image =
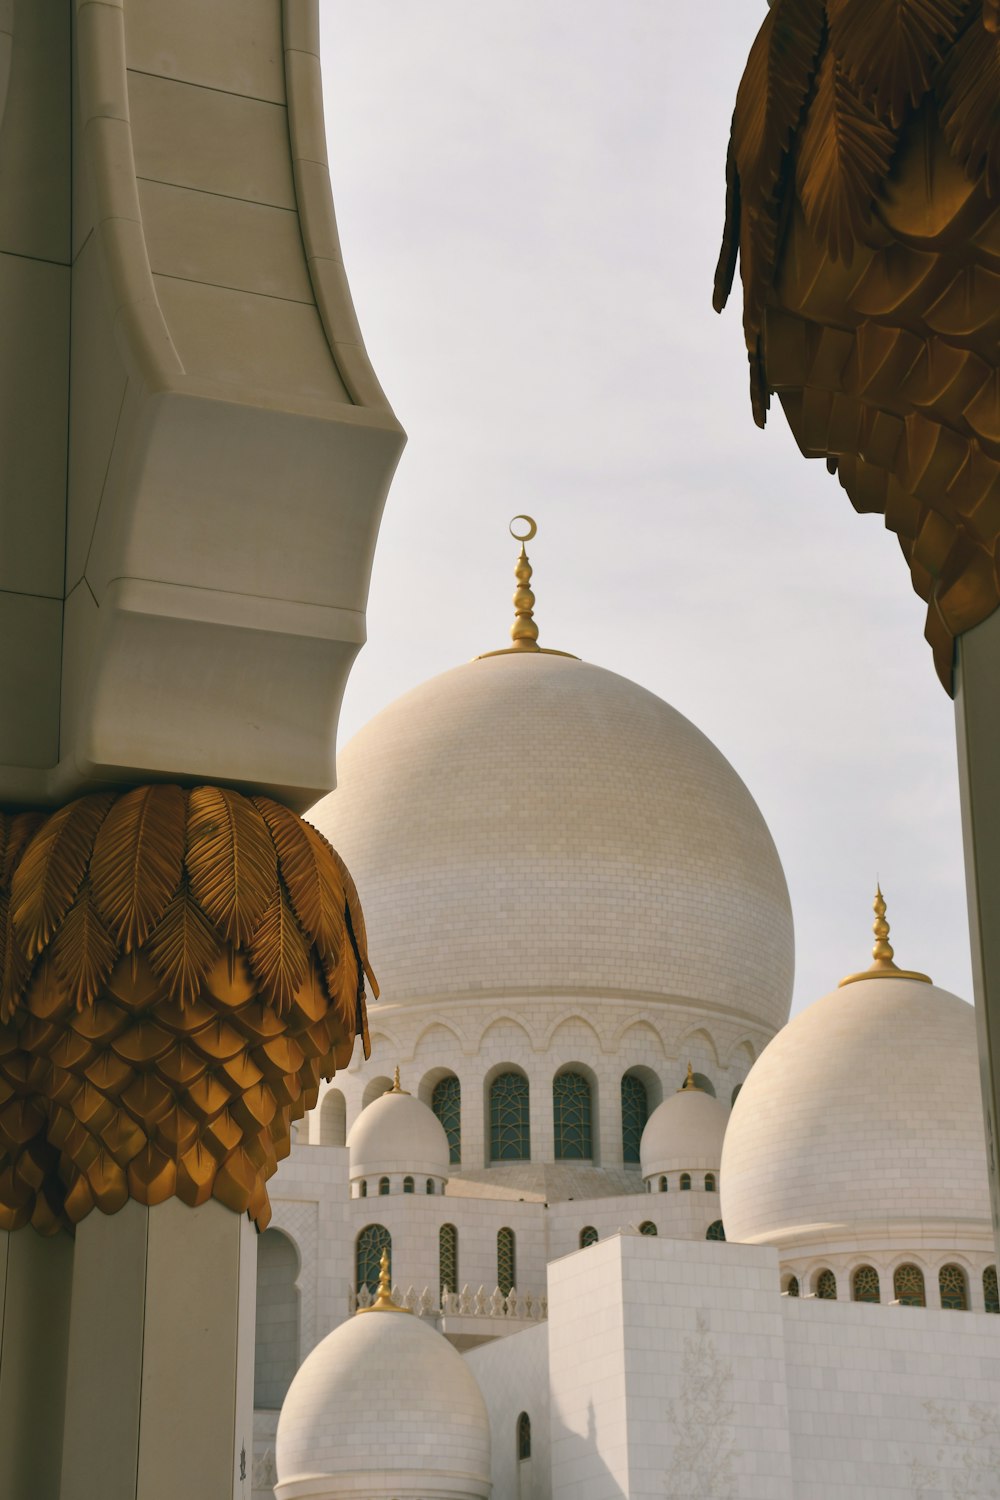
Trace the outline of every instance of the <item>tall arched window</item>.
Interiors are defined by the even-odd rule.
[[[361,1179],[359,1186],[359,1196],[363,1198],[367,1197],[368,1189],[367,1180]]]
[[[705,1191],[714,1193],[716,1190],[716,1178],[714,1173],[705,1173],[704,1186]]]
[[[587,1079],[575,1071],[559,1074],[553,1081],[553,1110],[555,1153],[556,1160],[592,1160],[591,1099],[591,1088]]]
[[[523,1412],[518,1416],[517,1429],[517,1445],[519,1462],[531,1458],[531,1423],[527,1413]]]
[[[403,1183],[403,1190],[404,1194],[413,1194],[415,1190],[414,1178],[411,1176],[405,1176]]]
[[[431,1106],[434,1113],[442,1124],[448,1138],[450,1163],[457,1164],[461,1162],[461,1087],[459,1079],[452,1074],[441,1079],[434,1087],[431,1098]]]
[[[527,1079],[519,1073],[507,1072],[495,1078],[490,1087],[490,1161],[530,1160],[529,1109],[529,1091]]]
[[[658,1233],[656,1225],[651,1221],[645,1221],[639,1225],[640,1233],[645,1236],[657,1237]]]
[[[598,1242],[599,1238],[598,1232],[594,1226],[586,1226],[580,1231],[579,1242],[580,1248],[585,1248]]]
[[[788,1278],[787,1284],[784,1289],[788,1296],[794,1298],[798,1298],[800,1294],[800,1288],[798,1279],[793,1275]]]
[[[939,1274],[939,1286],[942,1308],[954,1310],[968,1310],[968,1295],[965,1275],[960,1265],[948,1264],[941,1267]]]
[[[875,1268],[869,1265],[861,1265],[854,1271],[852,1279],[853,1300],[857,1302],[872,1303],[880,1303],[880,1286],[878,1273]]]
[[[381,1224],[371,1224],[364,1227],[357,1236],[356,1245],[356,1292],[360,1294],[362,1287],[366,1285],[373,1298],[377,1293],[382,1250],[388,1250],[390,1258],[390,1271],[392,1250],[390,1232]]]
[[[680,1191],[691,1191],[691,1177],[689,1173],[682,1173],[680,1179]]]
[[[668,1192],[668,1179],[666,1175],[661,1175],[659,1178],[659,1192]]]
[[[288,1236],[276,1229],[268,1228],[260,1235],[257,1242],[256,1303],[257,1311],[257,1335],[255,1347],[254,1405],[261,1408],[280,1409],[299,1362],[299,1293],[296,1283],[300,1263],[295,1246]]]
[[[323,1097],[319,1112],[319,1144],[342,1147],[346,1140],[346,1102],[343,1094],[337,1088],[330,1088]]]
[[[514,1231],[508,1227],[504,1227],[499,1230],[497,1237],[497,1286],[503,1295],[507,1296],[516,1283],[516,1248]]]
[[[385,1196],[390,1194],[390,1180],[387,1176],[383,1176],[379,1182],[379,1195]]]
[[[648,1095],[645,1085],[639,1077],[626,1073],[621,1080],[622,1138],[623,1161],[627,1164],[640,1162],[640,1141],[648,1116]]]
[[[998,1278],[996,1266],[988,1266],[983,1273],[984,1306],[987,1313],[1000,1314],[1000,1292],[998,1292]]]
[[[458,1236],[456,1226],[446,1223],[441,1226],[439,1232],[439,1291],[442,1303],[445,1291],[458,1292]]]
[[[725,1234],[722,1219],[711,1222],[706,1232],[706,1239],[714,1241],[725,1241]]]
[[[837,1286],[835,1274],[829,1269],[823,1269],[818,1274],[815,1284],[815,1295],[818,1299],[827,1300],[837,1300]]]
[[[426,1195],[432,1195],[435,1193],[435,1181],[431,1178],[426,1178]]]
[[[904,1264],[896,1268],[893,1275],[894,1298],[903,1305],[922,1307],[926,1306],[925,1285],[922,1269],[912,1264]]]

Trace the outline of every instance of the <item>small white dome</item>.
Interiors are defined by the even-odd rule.
[[[347,1137],[350,1154],[350,1177],[352,1181],[373,1176],[403,1173],[447,1180],[450,1171],[448,1138],[443,1126],[431,1109],[418,1098],[404,1091],[393,1089],[373,1101],[357,1117]]]
[[[456,1500],[484,1500],[490,1493],[490,1425],[484,1400],[469,1366],[441,1334],[415,1316],[397,1311],[371,1311],[356,1315],[327,1336],[306,1359],[293,1380],[281,1411],[276,1435],[277,1500],[333,1500],[337,1497],[452,1497]]]
[[[928,983],[909,978],[881,977],[847,983],[797,1015],[770,1043],[752,1069],[734,1105],[724,1145],[720,1187],[723,1218],[729,1240],[771,1243],[783,1249],[814,1246],[830,1250],[900,1246],[912,1250],[938,1243],[981,1249],[988,1243],[990,1211],[973,1008],[959,998]]]
[[[676,1171],[719,1170],[728,1117],[725,1107],[713,1096],[695,1087],[685,1087],[665,1099],[651,1114],[643,1131],[640,1144],[640,1162],[644,1179]]]

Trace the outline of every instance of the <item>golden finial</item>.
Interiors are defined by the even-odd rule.
[[[384,1248],[381,1253],[379,1281],[375,1300],[368,1308],[360,1308],[356,1310],[358,1314],[376,1312],[410,1313],[411,1310],[394,1303],[391,1290],[390,1261],[388,1250]]]
[[[680,1091],[702,1091],[695,1080],[692,1063],[689,1061],[687,1067],[687,1075]]]
[[[400,1075],[400,1068],[397,1063],[394,1070],[394,1077],[392,1089],[385,1091],[388,1094],[403,1094],[409,1096],[409,1091],[403,1090],[401,1086]]]
[[[849,975],[840,981],[838,987],[860,980],[874,979],[882,977],[893,978],[905,978],[922,982],[931,983],[930,977],[920,972],[901,970],[894,962],[894,950],[889,940],[890,927],[886,917],[886,903],[878,881],[873,907],[875,918],[872,928],[875,938],[872,950],[873,962],[869,969]]]
[[[526,513],[512,517],[509,527],[510,535],[522,544],[515,567],[516,586],[512,599],[515,611],[515,618],[510,630],[513,645],[499,650],[483,653],[477,659],[508,654],[548,654],[579,659],[569,653],[541,647],[537,644],[539,631],[533,615],[535,596],[530,586],[533,571],[525,550],[525,543],[537,534],[537,522]],[[523,529],[515,529],[517,522],[526,523]]]

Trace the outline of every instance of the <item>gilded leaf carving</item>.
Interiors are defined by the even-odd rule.
[[[942,683],[951,691],[955,639],[1000,605],[1000,105],[1000,17],[994,0],[826,0],[817,55],[807,63],[817,20],[813,0],[778,0],[760,28],[737,97],[726,177],[726,222],[713,300],[722,310],[739,255],[753,415],[762,427],[774,392],[804,455],[825,458],[858,511],[879,511],[898,536],[915,591],[928,603],[926,633]],[[780,25],[799,28],[800,45],[782,51],[774,46]],[[796,120],[794,106],[808,74],[807,92]]]
[[[226,788],[207,786],[193,789],[189,801],[186,864],[192,892],[206,914],[227,939],[242,946],[248,943],[273,898],[277,879],[277,858],[275,848],[261,815],[249,800]]]
[[[180,787],[171,785],[141,786],[119,798],[107,814],[97,834],[90,866],[90,880],[95,907],[127,953],[144,943],[152,927],[161,919],[182,878],[184,850],[184,796]]]
[[[369,971],[360,901],[344,864],[320,835],[278,804],[222,789],[157,787],[86,798],[48,815],[0,814],[0,1229],[30,1225],[45,1235],[73,1225],[92,1211],[115,1213],[130,1196],[148,1205],[176,1196],[193,1207],[213,1197],[265,1226],[270,1215],[265,1182],[290,1147],[290,1124],[315,1104],[321,1078],[348,1064],[359,1031],[369,1052],[362,972]]]

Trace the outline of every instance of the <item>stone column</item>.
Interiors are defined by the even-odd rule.
[[[246,1215],[235,1214],[215,1200],[193,1210],[173,1199],[150,1209],[130,1200],[115,1217],[92,1214],[78,1227],[70,1321],[67,1395],[60,1500],[244,1500],[251,1492],[256,1251],[256,1230]]]
[[[1000,614],[999,610],[958,639],[956,679],[956,725],[971,947],[993,1224],[1000,1255],[1000,1144],[997,1125],[1000,1120]]]
[[[60,1465],[62,1446],[62,1417],[67,1365],[67,1329],[73,1261],[73,1241],[65,1234],[47,1239],[28,1228],[14,1233],[0,1232],[0,1495],[15,1500],[60,1500]]]

